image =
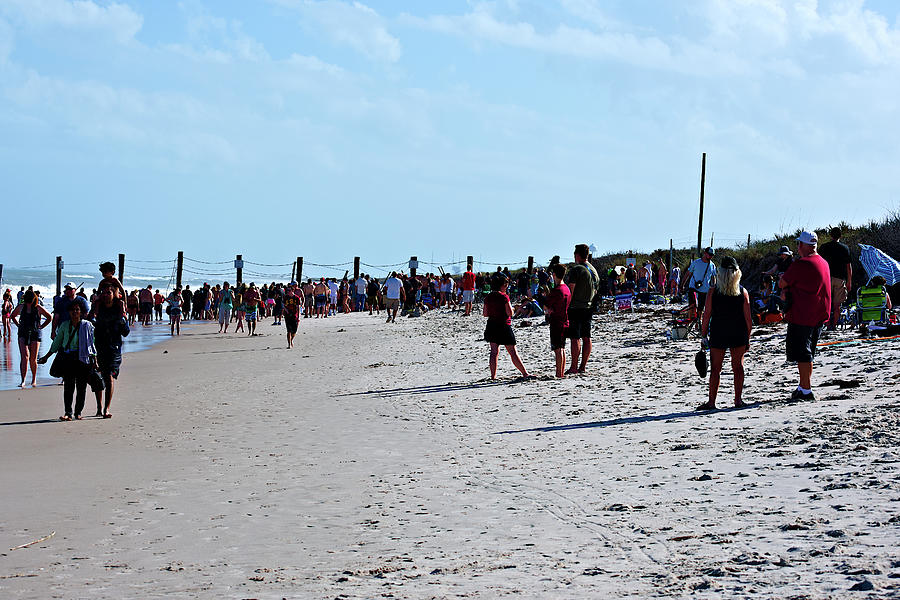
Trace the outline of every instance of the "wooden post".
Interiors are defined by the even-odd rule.
[[[176,274],[176,288],[180,288],[182,284],[183,262],[184,255],[183,251],[178,251],[177,257]]]
[[[242,273],[243,269],[242,267],[238,268],[236,266],[236,285],[239,286],[242,284]],[[235,261],[242,261],[242,255],[237,253]],[[242,264],[241,262],[237,264]]]
[[[62,287],[62,268],[63,262],[61,256],[56,256],[56,297],[59,297],[61,295]]]
[[[474,257],[472,256],[467,256],[467,270],[469,271],[473,271],[474,263]]]
[[[299,284],[302,278],[303,264],[303,257],[297,257],[297,261],[296,272],[297,270],[296,280]]]
[[[124,286],[124,280],[125,254],[121,253],[118,256],[118,278],[121,284]]]
[[[360,270],[360,257],[354,257],[354,280],[357,280],[359,278]]]
[[[700,195],[700,205],[699,214],[698,235],[697,250],[698,256],[702,256],[702,230],[704,206],[705,182],[706,160],[706,154],[705,151],[702,155],[701,180]]]
[[[2,278],[3,268],[3,264],[0,264],[0,284],[2,284]]]
[[[410,276],[414,278],[416,277],[417,269],[411,267],[410,270]],[[417,257],[415,256],[411,256],[410,260],[411,262],[416,261],[417,261]]]
[[[751,236],[752,235],[748,234],[747,243],[747,247],[748,251],[750,248],[751,240]]]
[[[668,271],[670,274],[672,270],[673,256],[673,239],[670,238],[670,248],[668,266]]]
[[[528,260],[527,272],[530,276],[533,272],[534,262],[534,257],[529,255]]]
[[[709,247],[713,248],[714,250],[714,233],[712,233],[710,239],[710,243]]]

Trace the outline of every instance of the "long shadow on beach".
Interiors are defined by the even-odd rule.
[[[492,435],[498,435],[537,432],[549,432],[593,428],[601,428],[620,425],[635,424],[658,421],[664,421],[694,417],[701,417],[724,412],[743,410],[759,406],[759,402],[739,408],[724,408],[712,411],[682,411],[659,415],[650,415],[630,417],[623,417],[602,421],[564,425],[542,427],[494,432]]]
[[[443,384],[381,390],[373,390],[361,392],[353,392],[340,394],[336,394],[337,397],[368,396],[374,396],[389,397],[403,395],[436,393],[465,390],[507,385],[523,382],[523,379],[513,379],[509,380],[498,380],[457,384]]]
[[[56,423],[60,421],[57,419],[39,419],[37,420],[26,421],[10,422],[0,423],[0,426],[25,425],[37,424],[48,423]]]

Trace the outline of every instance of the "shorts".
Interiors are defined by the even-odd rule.
[[[20,329],[18,332],[18,340],[28,346],[33,343],[41,343],[41,330],[25,329]]]
[[[792,362],[812,362],[816,352],[816,346],[823,326],[806,326],[788,323],[786,340],[785,344],[787,361]]]
[[[170,307],[169,310],[169,314],[171,317],[180,316],[182,313],[182,309],[179,307]]]
[[[291,334],[295,334],[298,329],[298,319],[291,315],[284,315],[284,321],[287,333]]]
[[[841,307],[848,295],[846,282],[843,278],[831,277],[831,294],[832,301],[831,312],[832,318],[835,315],[840,315]]]
[[[153,306],[152,302],[140,302],[140,314],[143,315],[148,316],[152,314],[152,306]]]
[[[400,301],[398,297],[397,299],[385,299],[385,306],[388,311],[398,309],[400,305]]]
[[[245,319],[249,322],[257,320],[257,311],[255,307],[253,308],[248,308],[245,313]]]
[[[590,308],[568,308],[568,314],[569,326],[566,330],[565,336],[569,339],[591,339],[591,324],[592,314]]]
[[[101,374],[105,377],[109,377],[113,379],[117,379],[120,369],[122,359],[121,352],[105,351],[98,350],[96,357],[98,369]]]
[[[219,310],[218,317],[218,321],[220,325],[225,324],[230,322],[231,312],[231,307],[222,306]]]
[[[474,290],[462,290],[462,299],[463,303],[472,303],[474,300]]]
[[[516,340],[515,335],[511,325],[502,320],[488,319],[484,335],[485,341],[502,345],[516,345]]]
[[[315,296],[315,303],[317,308],[321,308],[326,306],[327,300],[326,295],[322,294]]]
[[[375,294],[369,294],[371,295],[367,295],[367,302],[371,307],[375,307],[377,300],[377,295]]]
[[[549,325],[551,349],[556,350],[565,347],[566,331],[566,327],[557,321],[551,321]]]

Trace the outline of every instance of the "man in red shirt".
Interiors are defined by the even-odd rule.
[[[546,303],[546,309],[548,316],[551,346],[555,354],[556,370],[556,378],[563,378],[565,374],[566,359],[565,350],[566,329],[569,325],[568,318],[568,311],[571,300],[571,292],[568,285],[563,284],[567,269],[564,265],[557,263],[551,269],[555,286],[548,296]]]
[[[470,267],[463,275],[461,285],[462,295],[462,299],[465,309],[464,316],[470,316],[472,309],[472,305],[474,300],[475,286],[475,276]]]
[[[804,231],[797,238],[799,259],[794,260],[779,282],[779,286],[782,290],[782,299],[786,301],[788,306],[785,317],[788,324],[786,343],[787,361],[798,363],[799,377],[799,386],[792,394],[791,401],[816,399],[811,389],[812,361],[815,355],[816,347],[823,324],[829,320],[831,305],[831,282],[828,264],[817,252],[817,237],[815,233]]]

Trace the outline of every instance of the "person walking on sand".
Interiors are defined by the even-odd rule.
[[[141,288],[139,293],[140,319],[142,326],[148,326],[151,324],[153,304],[153,295],[152,286],[150,284],[145,288]]]
[[[162,320],[163,305],[165,301],[165,297],[161,294],[159,289],[157,289],[153,297],[154,305],[155,321],[161,322]]]
[[[61,421],[81,420],[91,367],[96,367],[96,351],[94,345],[94,328],[92,323],[82,319],[82,303],[73,302],[69,306],[69,319],[61,323],[57,330],[57,334],[48,352],[37,361],[41,364],[45,364],[50,356],[55,353],[60,352],[58,370],[63,379],[64,391],[64,415],[60,417]],[[75,402],[73,411],[73,394]]]
[[[799,258],[795,259],[779,281],[778,285],[782,290],[782,299],[786,301],[788,307],[784,318],[788,323],[786,342],[786,351],[787,361],[798,363],[799,379],[798,387],[792,394],[790,401],[805,400],[816,400],[812,391],[811,378],[817,343],[823,326],[829,319],[832,302],[831,297],[831,279],[828,264],[817,252],[817,235],[813,232],[804,231],[797,237]]]
[[[11,340],[11,316],[14,309],[14,304],[12,298],[11,290],[7,289],[3,294],[2,305],[2,333],[0,333],[0,339]]]
[[[327,282],[329,290],[329,304],[328,315],[332,316],[337,314],[339,291],[339,287],[334,278],[330,278]]]
[[[168,309],[170,320],[170,327],[171,335],[180,335],[180,326],[183,310],[182,308],[184,300],[181,288],[176,288],[168,297],[166,301],[169,305]]]
[[[37,295],[30,289],[23,296],[22,302],[13,310],[10,317],[13,324],[17,326],[20,357],[20,370],[21,378],[20,387],[24,389],[28,366],[30,363],[32,373],[31,386],[36,387],[36,374],[38,354],[41,341],[41,330],[47,326],[52,320],[52,316],[39,303]]]
[[[304,303],[302,291],[299,292],[296,281],[291,281],[289,285],[283,301],[283,318],[286,330],[287,345],[288,349],[293,348],[293,342],[298,328],[300,311]]]
[[[234,299],[233,291],[228,282],[224,282],[219,299],[218,320],[220,325],[218,333],[227,333],[228,326],[230,322]]]
[[[496,379],[496,375],[498,363],[499,348],[502,344],[506,349],[514,366],[519,370],[524,378],[531,378],[517,352],[515,335],[511,325],[512,313],[512,307],[507,292],[509,283],[509,279],[501,273],[496,273],[492,278],[492,291],[484,298],[483,315],[488,318],[483,338],[490,344],[489,366],[491,380]]]
[[[571,301],[571,293],[569,287],[563,283],[566,273],[566,266],[556,263],[550,268],[555,286],[550,292],[546,301],[546,313],[548,317],[551,347],[555,354],[556,372],[556,378],[564,378],[566,364],[565,349],[566,329],[569,325],[568,316],[568,311]]]
[[[97,368],[104,382],[105,394],[105,405],[102,404],[104,394],[104,390],[95,390],[97,406],[96,417],[111,418],[110,407],[114,393],[115,381],[119,375],[122,359],[122,349],[123,340],[130,332],[121,302],[114,298],[115,291],[113,287],[108,285],[101,285],[99,299],[92,312],[95,325],[94,337],[95,341]]]
[[[320,278],[319,282],[316,283],[313,290],[315,305],[315,318],[326,317],[327,315],[328,296],[329,290],[324,278]]]
[[[247,325],[248,337],[255,334],[258,315],[257,312],[261,297],[255,283],[251,282],[250,286],[243,296],[245,307],[245,318]]]
[[[390,276],[386,279],[384,284],[385,304],[387,315],[388,313],[387,323],[396,322],[396,316],[401,305],[401,301],[405,300],[405,292],[402,280],[399,279],[396,272],[391,272]]]
[[[716,286],[707,294],[701,324],[701,332],[710,350],[711,365],[708,397],[708,401],[698,407],[699,411],[714,410],[726,348],[730,352],[735,391],[734,405],[737,409],[745,406],[742,397],[744,378],[744,356],[749,347],[750,336],[752,332],[752,320],[750,308],[749,294],[740,284],[742,273],[735,259],[729,255],[722,259],[717,275]]]
[[[706,295],[709,292],[710,288],[715,286],[716,266],[711,260],[715,255],[714,251],[711,247],[707,247],[702,253],[700,258],[694,259],[690,264],[683,279],[682,288],[683,293],[689,288],[696,293],[696,306],[698,311],[701,311],[705,305]]]
[[[852,261],[850,251],[848,246],[840,242],[842,231],[839,227],[831,228],[830,235],[832,240],[822,245],[818,251],[820,255],[828,264],[830,273],[832,298],[830,318],[828,322],[828,330],[832,331],[836,329],[837,322],[841,313],[842,305],[849,295],[852,288]]]
[[[462,301],[464,305],[464,311],[463,316],[467,316],[471,315],[475,291],[475,275],[469,266],[464,274],[463,274],[461,283],[462,297]]]
[[[586,365],[592,350],[591,332],[592,306],[593,299],[599,288],[599,276],[594,268],[587,260],[589,249],[588,244],[576,244],[574,251],[574,258],[575,264],[566,274],[566,281],[572,296],[568,311],[568,319],[569,323],[566,335],[571,341],[571,365],[567,372],[568,374],[585,373]]]

